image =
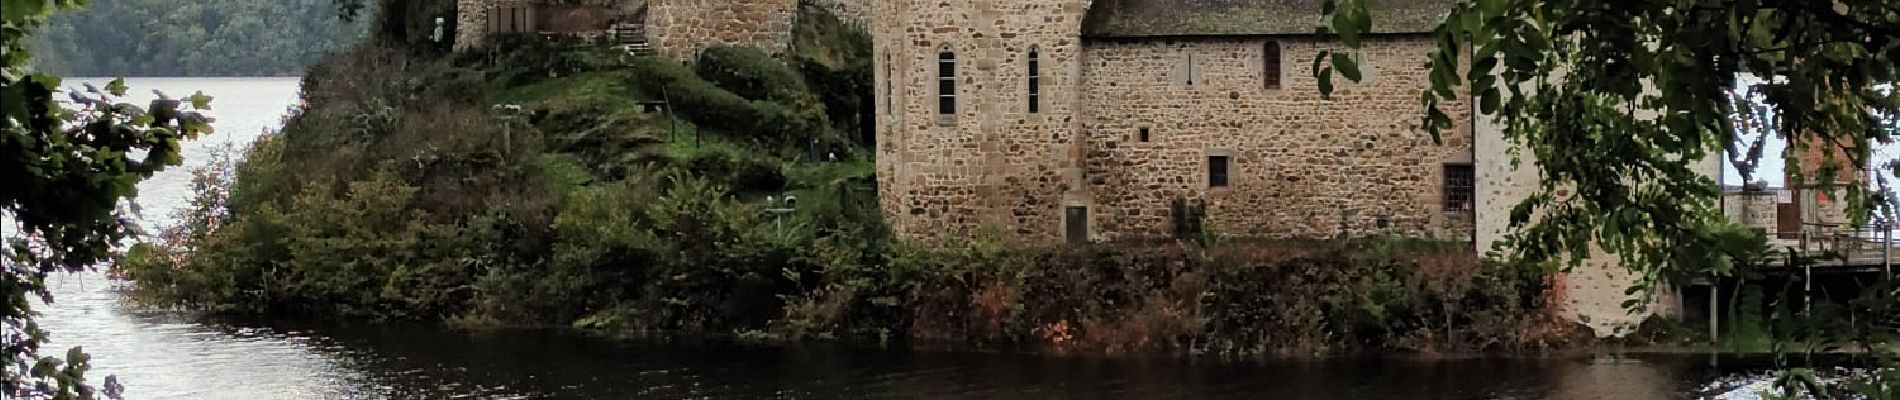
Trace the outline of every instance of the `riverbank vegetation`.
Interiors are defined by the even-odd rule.
[[[242,160],[202,171],[194,204],[157,242],[138,246],[118,268],[138,285],[134,296],[152,305],[235,313],[433,321],[469,326],[569,326],[611,333],[762,337],[1094,352],[1176,352],[1228,355],[1325,354],[1366,350],[1448,351],[1544,348],[1564,344],[1568,330],[1549,313],[1542,270],[1480,263],[1463,245],[1374,238],[1308,243],[1217,242],[1201,236],[1094,247],[1025,248],[979,238],[963,243],[906,243],[884,230],[876,203],[869,121],[870,39],[816,6],[801,7],[791,51],[776,56],[748,47],[712,47],[690,62],[627,55],[581,43],[508,39],[484,50],[448,55],[398,39],[373,42],[314,67],[302,85],[308,106],[243,153]]]

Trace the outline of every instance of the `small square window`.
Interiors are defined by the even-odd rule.
[[[1150,142],[1150,128],[1146,127],[1141,127],[1143,128],[1139,128],[1138,135],[1138,141],[1143,143]]]
[[[1225,187],[1229,186],[1229,181],[1230,159],[1228,156],[1207,156],[1208,164],[1208,183],[1209,187]]]

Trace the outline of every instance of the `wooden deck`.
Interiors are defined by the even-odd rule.
[[[1861,273],[1876,272],[1891,273],[1896,264],[1900,264],[1900,243],[1896,243],[1891,232],[1866,231],[1840,234],[1814,235],[1800,239],[1771,239],[1769,245],[1775,250],[1770,262],[1776,265],[1813,269],[1809,273]],[[1790,262],[1789,253],[1806,260],[1798,262]]]

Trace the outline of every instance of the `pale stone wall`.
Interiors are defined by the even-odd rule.
[[[896,231],[909,237],[960,237],[987,225],[1025,241],[1053,241],[1062,238],[1066,206],[1088,206],[1090,239],[1111,240],[1163,235],[1171,230],[1170,206],[1176,198],[1206,201],[1210,228],[1227,235],[1284,238],[1320,238],[1385,233],[1468,241],[1473,221],[1471,213],[1445,211],[1444,164],[1472,162],[1467,106],[1459,101],[1447,108],[1457,122],[1438,145],[1418,125],[1423,115],[1415,100],[1427,81],[1423,63],[1433,46],[1424,36],[1388,36],[1373,40],[1362,52],[1368,79],[1359,85],[1342,81],[1333,100],[1320,100],[1308,63],[1327,44],[1311,39],[1281,38],[1281,88],[1267,91],[1262,84],[1264,39],[1127,40],[1080,39],[1079,24],[1088,2],[970,1],[946,8],[936,1],[878,2],[872,26],[877,43],[878,162],[882,205]],[[945,49],[957,53],[958,113],[953,118],[937,115],[937,57]],[[1041,113],[1027,113],[1026,59],[1032,45],[1041,57]],[[1206,156],[1227,155],[1232,160],[1229,187],[1208,188]],[[1194,86],[1177,84],[1186,53],[1195,53]],[[1134,138],[1139,127],[1150,128],[1150,143]]]
[[[798,4],[797,0],[648,0],[647,34],[655,49],[665,56],[677,59],[691,59],[704,49],[716,45],[733,45],[758,47],[772,53],[782,53],[787,47]]]
[[[906,237],[960,238],[987,227],[1030,241],[1053,239],[1062,226],[1062,205],[1089,205],[1080,180],[1079,95],[1081,46],[1079,32],[1087,0],[1042,1],[1022,0],[956,0],[957,7],[944,7],[936,0],[877,1],[875,15],[891,16],[872,20],[875,41],[877,106],[879,132],[877,154],[881,206],[895,230]],[[958,106],[956,116],[938,116],[938,56],[943,50],[956,53]],[[1039,50],[1042,95],[1038,114],[1027,113],[1027,53],[1032,47]]]
[[[632,16],[644,7],[646,12],[644,21],[650,42],[662,55],[677,59],[691,59],[705,48],[717,45],[734,45],[758,47],[772,53],[782,53],[789,45],[799,0],[583,0],[582,3],[610,5],[619,15]],[[530,3],[538,0],[457,0],[457,18],[459,29],[456,34],[456,50],[480,46],[486,39],[485,29],[489,5],[501,3]],[[871,0],[810,0],[829,10],[848,23],[866,26],[870,20]]]
[[[1723,201],[1724,215],[1736,222],[1750,228],[1761,229],[1764,233],[1771,234],[1777,232],[1777,207],[1779,194],[1772,191],[1761,191],[1739,190],[1725,192]]]
[[[459,51],[479,46],[485,42],[488,9],[493,0],[456,0],[456,30],[454,37],[453,49]]]
[[[1176,198],[1206,201],[1209,228],[1227,235],[1278,238],[1323,238],[1383,233],[1454,240],[1470,240],[1471,213],[1445,211],[1444,164],[1472,162],[1468,107],[1462,102],[1449,103],[1446,110],[1456,122],[1436,145],[1421,125],[1423,111],[1417,100],[1428,79],[1423,63],[1435,46],[1425,36],[1385,36],[1369,40],[1359,54],[1367,78],[1357,85],[1339,78],[1332,100],[1321,100],[1310,62],[1322,50],[1340,50],[1336,44],[1305,38],[1276,38],[1280,51],[1281,88],[1267,90],[1262,79],[1266,39],[1133,40],[1091,42],[1085,52],[1086,130],[1090,139],[1087,178],[1105,209],[1098,219],[1108,238],[1161,235],[1172,229],[1169,206]],[[1206,156],[1230,156],[1229,187],[1209,188]],[[1137,136],[1143,126],[1150,129],[1150,142],[1140,142]],[[1192,86],[1180,82],[1185,75],[1194,77]]]
[[[1640,278],[1629,272],[1617,257],[1593,245],[1589,254],[1578,267],[1561,274],[1554,279],[1552,301],[1556,301],[1563,317],[1590,327],[1597,336],[1621,336],[1633,331],[1636,326],[1652,315],[1675,316],[1682,310],[1679,293],[1672,288],[1661,288],[1650,296],[1641,312],[1633,312],[1622,305],[1627,300],[1640,298],[1625,293]],[[1504,138],[1501,126],[1488,116],[1478,116],[1474,130],[1478,186],[1477,228],[1475,234],[1479,251],[1498,250],[1502,252],[1510,250],[1496,247],[1508,232],[1510,211],[1518,204],[1538,189],[1541,177],[1536,168],[1537,158],[1527,149],[1521,149]],[[1691,169],[1713,180],[1720,175],[1720,159],[1709,157],[1694,163]]]
[[[815,4],[829,10],[843,21],[854,26],[868,27],[872,19],[872,0],[808,0]]]

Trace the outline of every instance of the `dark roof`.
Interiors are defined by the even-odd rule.
[[[1322,0],[1095,0],[1083,21],[1083,36],[1102,37],[1207,36],[1313,34],[1322,23]],[[1372,6],[1373,33],[1416,33],[1431,32],[1448,13],[1454,0],[1382,0]]]

